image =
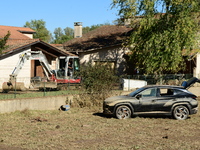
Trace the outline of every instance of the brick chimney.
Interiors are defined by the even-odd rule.
[[[74,22],[74,38],[78,38],[82,37],[82,22]]]

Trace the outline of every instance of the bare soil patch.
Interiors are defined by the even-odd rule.
[[[154,150],[177,150],[181,149],[190,150],[196,150],[200,149],[200,113],[191,116],[189,119],[182,121],[175,120],[169,117],[161,116],[157,117],[153,116],[142,116],[124,120],[119,120],[111,117],[107,117],[102,114],[102,107],[96,107],[94,108],[72,108],[68,111],[36,111],[24,110],[24,111],[6,114],[0,114],[0,149],[13,150],[11,149],[21,150],[26,149],[30,150],[34,149],[45,150],[50,149],[68,150],[87,149],[92,150],[96,149],[101,150]]]

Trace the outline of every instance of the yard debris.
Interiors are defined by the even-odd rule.
[[[46,122],[48,120],[40,117],[35,117],[37,118],[34,118],[30,121],[33,122]]]
[[[164,136],[161,138],[168,139],[168,136],[166,136],[168,135]]]
[[[88,125],[84,124],[86,125],[81,125],[81,127],[91,127],[91,125]]]
[[[60,127],[60,125],[56,125],[56,127],[54,128],[59,129]]]
[[[64,111],[68,111],[70,109],[70,105],[61,105],[59,109],[60,110]]]

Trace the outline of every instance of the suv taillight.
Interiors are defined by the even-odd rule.
[[[192,96],[194,97],[190,97],[196,100],[197,97],[196,96]]]

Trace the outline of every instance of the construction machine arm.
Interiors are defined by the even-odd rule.
[[[40,63],[44,70],[46,76],[48,80],[50,80],[50,76],[52,76],[53,72],[53,71],[49,65],[48,61],[46,57],[42,52],[43,51],[30,51],[31,53],[30,59],[33,60],[39,60]]]
[[[33,60],[39,60],[40,63],[44,70],[45,74],[46,75],[48,80],[50,80],[50,76],[53,74],[53,70],[50,67],[46,57],[41,51],[27,51],[29,52],[25,52],[19,55],[19,60],[16,66],[12,72],[12,75],[11,73],[10,78],[8,84],[12,85],[12,84],[20,71],[25,63],[26,63],[26,61],[30,59]]]
[[[28,53],[23,53],[19,55],[19,60],[16,66],[10,75],[10,76],[9,80],[7,84],[10,85],[12,85],[16,78],[18,74],[27,60],[28,60],[29,56],[29,55],[26,54]]]

